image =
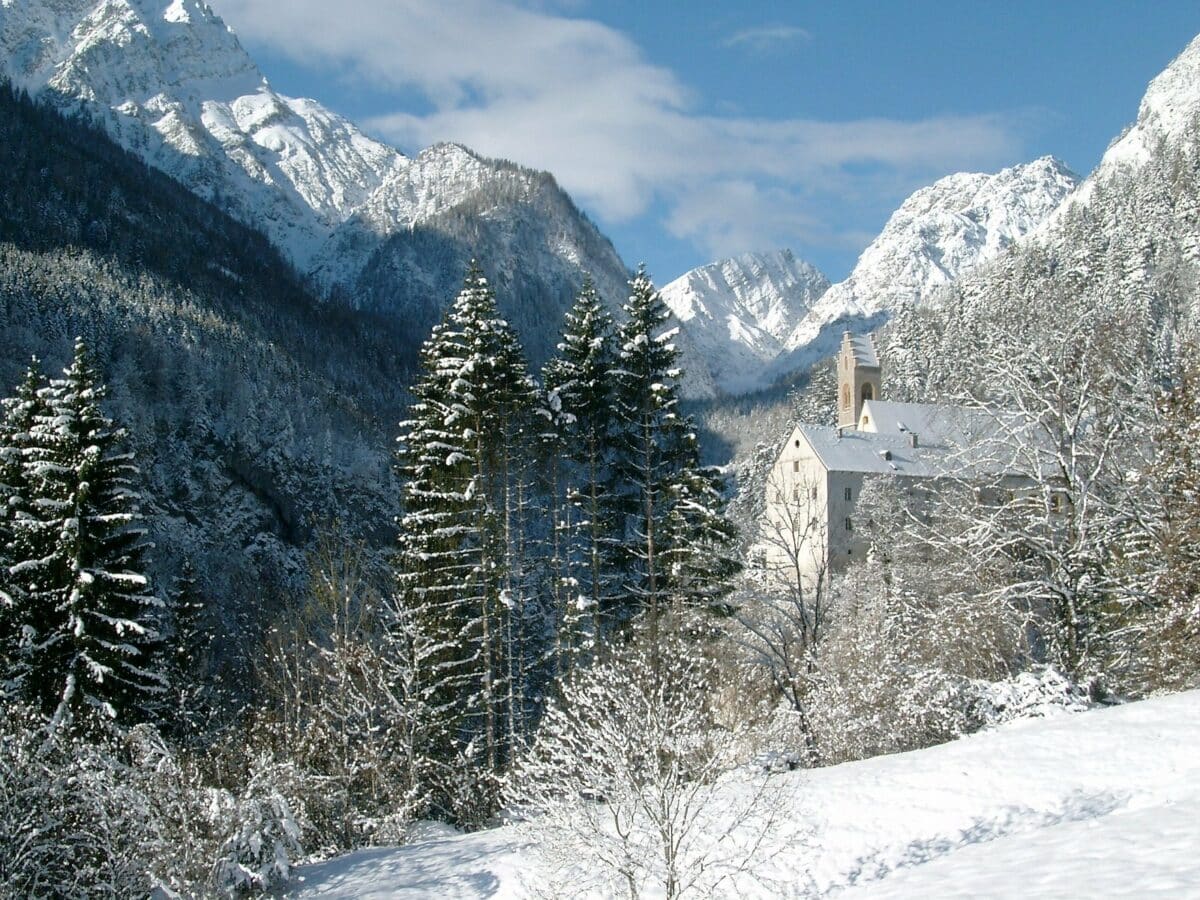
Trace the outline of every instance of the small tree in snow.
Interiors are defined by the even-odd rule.
[[[401,842],[408,823],[426,811],[427,798],[422,791],[423,761],[417,756],[426,714],[415,681],[416,660],[408,626],[395,618],[400,615],[371,583],[363,547],[341,545],[332,534],[323,536],[313,554],[309,594],[286,608],[271,630],[263,648],[259,673],[266,704],[257,714],[256,732],[261,747],[273,749],[275,760],[291,764],[312,789],[304,801],[319,846],[341,852],[364,844]]]
[[[525,818],[549,882],[534,886],[558,896],[620,895],[635,898],[648,893],[669,897],[707,896],[748,866],[778,811],[762,779],[730,789],[720,781],[736,736],[718,729],[707,712],[705,675],[684,642],[664,639],[657,663],[644,648],[634,646],[578,674],[566,684],[563,697],[546,712],[538,737],[510,774],[505,795],[514,810]]]

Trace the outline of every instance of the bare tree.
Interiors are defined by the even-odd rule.
[[[759,541],[764,561],[757,578],[748,580],[742,594],[735,636],[750,656],[751,664],[762,670],[796,715],[811,765],[819,763],[819,753],[808,710],[809,697],[819,665],[819,652],[829,619],[831,574],[828,547],[828,523],[824,507],[814,499],[820,491],[816,476],[802,473],[793,481],[786,481],[779,471],[774,469],[767,482],[768,511],[761,525]]]
[[[1153,335],[1138,317],[1086,311],[1077,315],[1041,316],[1038,336],[1022,344],[1003,339],[984,346],[975,355],[977,385],[981,386],[974,405],[993,412],[994,429],[973,451],[994,474],[990,484],[974,493],[976,501],[952,528],[944,529],[945,541],[978,570],[1006,566],[1008,575],[989,589],[1040,616],[1050,657],[1075,679],[1085,681],[1117,673],[1128,665],[1126,652],[1132,645],[1122,631],[1120,611],[1147,600],[1145,589],[1122,563],[1134,534],[1144,530],[1148,501],[1140,474],[1148,470],[1151,445],[1145,436],[1146,425],[1154,420]]]
[[[545,882],[532,886],[555,896],[621,895],[634,898],[649,894],[668,897],[708,896],[751,865],[780,808],[764,775],[746,785],[722,786],[736,734],[716,728],[706,708],[706,682],[701,665],[691,660],[686,644],[660,639],[657,666],[648,651],[636,646],[582,672],[566,686],[563,698],[548,710],[536,740],[511,773],[506,794],[511,807],[527,819],[524,825],[539,855]]]
[[[371,583],[363,549],[326,534],[313,552],[310,594],[288,608],[267,637],[259,675],[268,702],[256,725],[267,746],[303,771],[315,787],[310,808],[323,839],[344,848],[372,842],[401,840],[404,824],[423,811],[420,771],[424,763],[418,752],[423,708],[418,684],[419,650],[407,637],[402,608],[396,610]]]

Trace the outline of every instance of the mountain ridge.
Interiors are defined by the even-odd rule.
[[[727,318],[733,333],[723,340],[709,317],[699,312],[694,283],[710,280],[712,268],[730,264],[727,260],[694,269],[663,289],[689,336],[704,349],[710,372],[726,393],[736,394],[765,388],[836,352],[842,330],[869,331],[881,326],[898,308],[926,301],[935,291],[1029,236],[1077,189],[1078,177],[1056,158],[1048,156],[993,173],[954,173],[914,192],[897,208],[879,234],[862,253],[849,276],[810,299],[791,301],[765,277],[760,285],[740,288],[741,293],[776,290],[775,302],[794,313],[788,332],[767,339],[754,331],[763,325],[744,310],[735,312],[736,297],[726,291],[723,310],[714,316]]]
[[[417,230],[436,233],[441,255],[426,262],[409,258],[393,269],[437,294],[419,299],[441,311],[452,300],[470,258],[501,271],[509,262],[486,259],[488,249],[501,249],[527,262],[522,271],[496,279],[513,287],[514,297],[499,296],[502,313],[520,321],[520,298],[538,297],[537,317],[526,315],[525,340],[536,365],[552,351],[564,313],[588,273],[614,312],[625,298],[628,270],[612,246],[549,175],[481,156],[458,144],[438,144],[410,158],[366,135],[351,122],[313,100],[289,98],[276,92],[220,17],[200,0],[0,0],[0,74],[64,111],[88,113],[120,144],[245,223],[263,231],[297,270],[323,295],[406,318],[413,312],[402,285],[381,285],[375,275],[388,268],[385,257]],[[429,315],[413,315],[408,341],[415,346],[428,334]],[[551,222],[538,219],[547,209],[555,213]]]
[[[708,264],[689,271],[661,289],[662,297],[696,348],[699,357],[689,361],[691,371],[705,366],[721,391],[732,395],[756,384],[761,368],[781,353],[785,337],[830,285],[828,279],[812,265],[799,259],[788,249],[767,253],[749,253]]]

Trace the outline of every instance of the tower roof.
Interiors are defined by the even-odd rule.
[[[869,335],[855,335],[847,331],[843,333],[842,351],[850,355],[859,367],[880,368],[880,364],[877,350],[873,336]]]

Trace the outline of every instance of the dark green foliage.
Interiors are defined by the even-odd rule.
[[[560,352],[543,370],[546,395],[546,464],[556,483],[548,490],[553,500],[556,571],[554,590],[560,654],[560,676],[568,673],[576,656],[589,657],[618,593],[619,512],[614,491],[614,450],[616,422],[614,376],[617,363],[613,322],[589,280],[584,284],[571,311],[566,314]]]
[[[731,555],[735,536],[731,525],[723,520],[724,505],[715,473],[700,468],[700,456],[692,421],[679,410],[677,352],[671,341],[674,331],[668,328],[669,312],[643,268],[632,281],[625,310],[627,318],[618,331],[619,362],[613,378],[618,420],[615,443],[615,472],[618,493],[625,518],[622,549],[623,587],[617,621],[629,621],[644,612],[650,642],[657,646],[663,614],[697,604],[712,608],[729,589],[720,581],[737,570]]]
[[[403,423],[397,467],[404,480],[404,513],[399,520],[399,585],[401,597],[432,649],[426,665],[426,701],[438,720],[430,729],[434,744],[426,751],[447,766],[464,757],[488,774],[500,772],[526,716],[519,694],[528,661],[528,581],[523,549],[521,485],[525,483],[535,392],[515,336],[496,312],[494,296],[479,268],[472,266],[457,300],[422,350],[423,378],[415,387],[411,418]],[[469,821],[490,812],[490,798],[478,809],[445,810],[457,818]],[[433,790],[445,805],[452,805],[453,786],[444,783]]]
[[[40,393],[46,384],[36,357],[18,386],[14,396],[3,401],[3,420],[0,424],[0,694],[17,694],[26,677],[28,661],[21,649],[26,637],[19,612],[22,607],[22,592],[9,575],[9,569],[18,559],[13,520],[22,512],[28,512],[29,486],[25,470],[25,460],[31,445],[30,432],[37,420],[46,416],[50,410]]]
[[[72,364],[39,395],[47,407],[33,418],[23,464],[23,497],[12,522],[10,583],[18,598],[15,617],[27,637],[21,652],[30,667],[23,692],[47,716],[89,731],[99,723],[132,724],[149,719],[163,702],[165,687],[163,651],[160,632],[162,602],[151,593],[144,571],[144,529],[140,527],[139,500],[132,490],[138,474],[131,455],[122,449],[125,435],[98,408],[105,391],[84,344],[78,343]]]

